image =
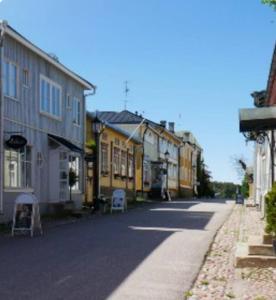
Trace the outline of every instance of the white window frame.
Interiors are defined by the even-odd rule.
[[[44,75],[40,74],[39,88],[40,92],[40,113],[48,117],[61,121],[62,119],[62,87],[58,84]],[[46,111],[42,109],[42,93],[41,84],[42,80],[47,82],[50,86],[50,112]],[[53,102],[52,95],[52,87],[59,89],[60,95],[60,100],[59,107],[60,115],[58,116],[52,113],[53,110],[52,109],[53,104],[51,103]]]
[[[34,185],[33,176],[33,147],[29,145],[28,145],[24,147],[24,158],[22,161],[20,158],[20,150],[15,150],[7,148],[5,148],[4,153],[4,187],[5,191],[8,190],[12,191],[17,190],[15,191],[21,190],[19,191],[29,190],[33,190],[33,183]],[[17,153],[17,160],[13,162],[18,164],[17,165],[14,174],[17,175],[16,180],[15,178],[16,184],[17,185],[12,185],[11,182],[11,173],[9,169],[8,173],[9,171],[8,177],[9,175],[9,183],[6,182],[6,164],[7,162],[5,161],[6,157],[6,152],[11,152]],[[27,148],[29,149],[30,153],[29,161],[27,158]],[[30,175],[30,186],[27,185],[27,179]],[[30,174],[27,174],[27,165],[29,165],[29,168]],[[25,184],[26,185],[22,185],[22,179]],[[10,165],[14,163],[10,161]],[[22,170],[24,170],[24,173],[22,173]],[[11,153],[10,154],[10,159],[11,157]],[[24,164],[24,168],[22,167]]]
[[[75,186],[72,187],[72,193],[82,193],[82,170],[83,166],[82,165],[82,161],[81,156],[75,153],[70,153],[69,156],[68,161],[69,167],[69,171],[71,167],[72,168],[76,174],[77,178],[77,182],[76,182]],[[72,161],[72,159],[73,157],[77,159],[78,161],[78,169],[76,169],[74,165],[74,161]],[[68,184],[68,188],[70,188],[69,186]]]
[[[3,62],[3,67],[2,74],[3,82],[2,86],[3,88],[3,92],[4,96],[14,100],[18,101],[19,97],[19,68],[18,64],[8,59],[4,59]],[[10,78],[7,79],[5,72],[5,64],[9,64],[9,70],[11,65],[12,65],[16,67],[16,84],[15,82],[16,88],[16,94],[15,96],[11,96],[10,93],[10,87],[7,94],[5,92],[5,88],[6,80],[9,80],[9,87],[11,86],[10,83]]]
[[[72,112],[73,124],[76,126],[80,127],[81,125],[81,110],[82,112],[81,106],[81,102],[79,98],[74,96],[72,100]],[[78,103],[79,105],[79,112],[78,109]],[[76,116],[75,114],[76,112]]]

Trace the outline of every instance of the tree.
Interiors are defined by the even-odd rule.
[[[208,169],[200,155],[199,155],[197,159],[197,178],[199,183],[198,190],[198,197],[214,197],[214,193],[213,188],[211,181],[211,177],[212,179],[211,173]]]
[[[276,10],[276,0],[262,0],[262,3],[270,6],[275,10]]]
[[[235,199],[237,189],[240,186],[231,182],[220,182],[214,181],[213,184],[214,193],[219,197],[225,199]]]
[[[241,188],[241,193],[244,198],[248,198],[249,196],[249,175],[245,173],[242,183]]]

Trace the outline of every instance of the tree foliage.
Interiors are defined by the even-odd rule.
[[[213,183],[213,187],[215,195],[216,196],[220,198],[227,199],[235,199],[237,189],[240,186],[231,182],[222,182],[214,181]]]
[[[242,182],[241,189],[241,193],[244,198],[248,198],[249,196],[249,175],[247,174],[245,174]]]
[[[270,6],[275,10],[276,10],[276,0],[262,0],[262,3]]]
[[[268,193],[267,194],[265,198],[266,208],[266,232],[274,235],[275,238],[276,234],[276,184],[274,184],[271,191]]]
[[[211,172],[210,172],[205,164],[203,159],[199,156],[198,155],[197,164],[197,178],[199,183],[198,190],[198,197],[214,197],[214,193],[211,181]]]

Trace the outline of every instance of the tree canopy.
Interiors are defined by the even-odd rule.
[[[276,10],[276,0],[262,0],[262,3],[270,6],[275,9],[273,10]]]

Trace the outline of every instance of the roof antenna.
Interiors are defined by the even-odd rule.
[[[128,81],[125,81],[125,92],[124,90],[125,94],[124,106],[124,110],[127,110],[127,106],[128,100],[127,99],[129,91],[130,91],[128,87]]]

